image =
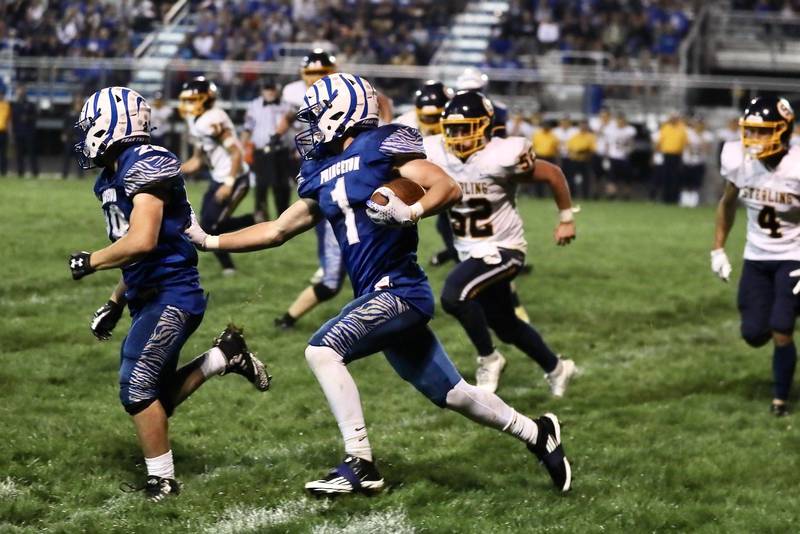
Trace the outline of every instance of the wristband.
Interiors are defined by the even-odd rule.
[[[419,201],[410,206],[410,210],[411,220],[415,222],[419,220],[423,216],[424,209]]]
[[[229,136],[222,143],[225,148],[229,148],[235,145],[237,141],[235,137],[231,136]]]
[[[224,185],[229,187],[233,187],[234,183],[235,185],[236,178],[232,176],[227,176],[223,181]]]
[[[574,216],[572,208],[568,208],[559,211],[559,223],[569,223],[574,221]]]
[[[219,236],[215,235],[208,235],[204,241],[203,246],[204,250],[219,250]]]

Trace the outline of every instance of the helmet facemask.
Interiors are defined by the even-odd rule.
[[[99,119],[101,111],[95,117],[88,117],[75,123],[74,128],[75,136],[78,141],[74,144],[73,149],[80,168],[84,170],[88,170],[96,167],[97,165],[90,153],[89,145],[86,141],[87,136]],[[99,138],[104,137],[106,133],[105,130],[98,130],[92,133],[92,137]],[[105,142],[101,141],[99,146],[97,152],[101,153],[105,151]]]
[[[443,130],[444,141],[446,148],[460,159],[465,160],[474,153],[480,150],[486,145],[487,139],[486,130],[490,125],[491,121],[490,117],[480,117],[474,118],[455,116],[452,115],[441,120],[441,126]]]
[[[193,90],[185,90],[180,93],[179,98],[178,110],[181,117],[185,119],[201,116],[206,110],[210,108],[213,103],[208,94],[204,94]]]
[[[442,133],[441,116],[444,108],[433,106],[416,107],[416,113],[418,128],[422,135],[425,136],[434,135]]]
[[[764,121],[759,117],[755,117],[751,119],[744,117],[739,122],[742,145],[751,156],[758,159],[763,159],[781,152],[787,149],[781,138],[786,132],[789,124],[785,121]]]

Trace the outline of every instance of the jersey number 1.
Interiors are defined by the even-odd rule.
[[[344,177],[341,177],[336,180],[334,187],[331,191],[331,198],[338,206],[344,215],[347,239],[349,246],[360,242],[354,211],[349,204],[345,184]]]
[[[779,230],[781,226],[774,207],[770,206],[764,206],[758,215],[758,223],[760,227],[766,230],[769,230],[769,237],[776,238],[781,238],[782,234]]]

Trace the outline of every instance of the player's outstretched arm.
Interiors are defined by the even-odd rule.
[[[411,180],[423,187],[427,192],[417,203],[421,209],[416,216],[415,220],[436,214],[447,209],[460,201],[463,194],[458,183],[439,166],[429,161],[422,159],[415,159],[407,162],[398,168],[399,175]]]
[[[576,230],[569,187],[564,174],[560,167],[546,161],[538,159],[534,161],[532,176],[535,181],[542,181],[547,183],[553,194],[555,202],[559,210],[559,222],[554,232],[554,239],[559,246],[567,245],[576,238]]]
[[[202,250],[223,250],[233,252],[245,252],[277,247],[299,234],[315,226],[322,217],[318,204],[314,201],[309,199],[301,199],[294,203],[275,220],[256,224],[238,231],[217,236],[208,236],[194,224],[187,230],[187,234],[195,245]]]
[[[153,250],[157,245],[163,214],[164,201],[161,197],[150,193],[141,193],[133,196],[133,208],[127,233],[111,245],[93,253],[85,252],[75,253],[71,256],[69,265],[72,273],[73,279],[77,280],[98,270],[110,269],[127,265],[136,261]]]
[[[715,221],[715,229],[714,244],[711,254],[711,267],[713,272],[721,279],[727,282],[732,271],[732,267],[724,249],[729,234],[735,221],[737,202],[739,192],[739,188],[730,182],[726,182],[726,185],[717,207]]]

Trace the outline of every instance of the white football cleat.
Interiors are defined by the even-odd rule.
[[[497,390],[500,376],[506,364],[506,360],[498,351],[494,351],[491,355],[483,357],[477,357],[478,367],[476,371],[476,386],[488,392],[493,393]]]
[[[570,380],[578,374],[578,369],[573,360],[567,359],[561,359],[559,356],[559,363],[554,371],[544,374],[544,377],[548,383],[553,397],[562,397]]]

